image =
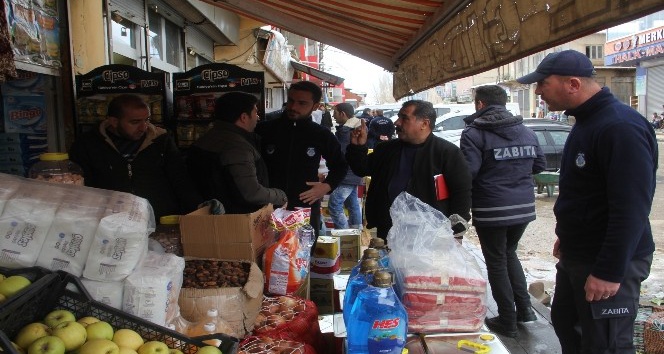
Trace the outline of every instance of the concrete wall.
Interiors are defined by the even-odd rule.
[[[84,74],[97,67],[107,64],[106,51],[106,34],[103,15],[102,1],[78,0],[70,0],[70,17],[71,35],[73,58],[73,69],[76,74]]]

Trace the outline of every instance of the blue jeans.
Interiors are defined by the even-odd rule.
[[[345,229],[349,228],[349,225],[354,228],[359,228],[362,224],[362,214],[358,200],[357,185],[339,184],[331,194],[328,205],[329,212],[336,229]],[[349,218],[347,218],[344,212],[344,206],[349,210]]]

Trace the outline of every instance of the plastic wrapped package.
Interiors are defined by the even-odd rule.
[[[34,266],[49,229],[54,219],[56,211],[64,194],[64,189],[50,183],[23,179],[19,187],[9,200],[5,204],[3,211],[0,217],[0,233],[3,237],[0,247],[0,266],[11,268],[17,268]]]
[[[154,252],[149,252],[134,272],[124,280],[124,288],[122,310],[162,326],[172,322],[180,313],[178,303],[178,298],[182,285],[185,263],[183,258],[170,254],[158,254]]]
[[[38,257],[36,264],[51,270],[62,270],[77,276],[81,277],[102,213],[111,192],[106,190],[89,188],[68,188],[62,202],[59,206]]]
[[[22,182],[21,178],[16,176],[0,173],[0,216],[4,209],[6,203],[18,189]]]
[[[154,214],[150,205],[147,200],[128,193],[118,192],[112,192],[105,210],[97,228],[93,242],[89,252],[83,275],[87,279],[102,281],[121,281],[131,274],[147,251],[148,235],[155,230]]]
[[[305,208],[294,211],[289,211],[281,208],[274,211],[271,216],[271,226],[278,234],[276,242],[268,247],[263,256],[263,268],[266,277],[265,292],[274,295],[285,295],[295,293],[305,281],[309,271],[311,248],[315,240],[314,230],[309,224],[310,208]]]
[[[104,282],[80,278],[81,282],[94,300],[115,308],[122,311],[123,289],[123,281],[113,282]]]
[[[442,213],[408,193],[403,192],[395,200],[390,209],[393,225],[388,234],[387,239],[391,249],[390,256],[390,266],[395,273],[397,281],[395,285],[409,314],[409,331],[426,333],[476,331],[481,328],[486,312],[486,282],[474,258],[454,239],[450,221]]]

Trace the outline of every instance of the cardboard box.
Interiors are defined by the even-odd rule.
[[[263,293],[264,281],[263,274],[256,264],[252,261],[247,282],[243,287],[232,287],[208,289],[182,288],[178,299],[181,315],[189,321],[199,321],[203,319],[209,309],[216,308],[221,318],[229,323],[234,330],[237,337],[242,338],[253,330],[254,324],[260,310],[263,299]]]
[[[269,223],[274,208],[269,204],[256,212],[248,214],[209,215],[209,207],[199,209],[189,214],[180,217],[180,229],[184,255],[191,257],[236,260],[245,260],[260,263],[262,252],[273,239],[273,235]]]
[[[361,230],[357,229],[339,229],[337,230],[331,230],[331,235],[340,238],[341,271],[350,271],[358,263],[361,256],[360,250],[361,244],[360,240]]]
[[[334,313],[334,279],[328,279],[310,278],[310,299],[317,305],[319,314],[330,314]]]

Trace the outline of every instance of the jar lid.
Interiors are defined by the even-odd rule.
[[[159,220],[160,224],[165,225],[174,225],[179,224],[179,221],[180,215],[168,215],[166,216],[161,216]]]
[[[69,158],[68,153],[44,153],[40,155],[40,160],[45,161],[61,161],[68,160]]]

